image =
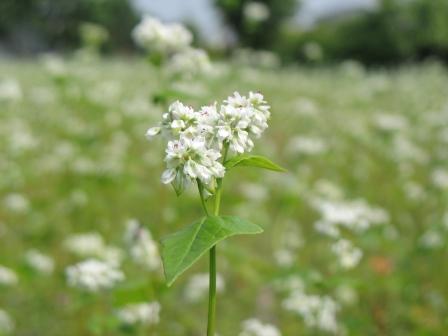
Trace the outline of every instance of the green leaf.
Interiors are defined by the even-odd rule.
[[[250,222],[234,216],[211,216],[206,217],[171,235],[162,240],[162,256],[165,274],[168,286],[171,286],[178,276],[190,267],[206,252],[220,241],[231,236],[245,234],[255,234],[263,232],[262,228],[257,225]]]
[[[224,165],[226,169],[230,169],[237,166],[248,166],[261,168],[279,172],[286,172],[286,170],[273,162],[267,158],[262,156],[252,155],[242,154],[244,155],[238,155],[226,161]]]

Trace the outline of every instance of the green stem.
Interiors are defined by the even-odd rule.
[[[209,254],[209,300],[208,315],[207,336],[215,336],[216,304],[216,245],[210,249]],[[222,183],[223,181],[221,177],[220,179],[217,179],[217,183],[215,199],[214,208],[214,217],[219,215],[221,201]],[[227,157],[229,147],[227,143],[224,147],[223,157],[222,162],[224,163]]]
[[[215,327],[216,305],[216,246],[213,246],[209,252],[209,291],[208,314],[207,336],[215,336]]]
[[[202,207],[207,217],[209,216],[209,213],[206,204],[205,199],[203,194],[204,188],[204,187],[200,180],[198,178],[197,180],[197,184],[200,197]]]

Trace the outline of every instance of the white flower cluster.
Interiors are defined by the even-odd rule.
[[[359,233],[364,232],[372,226],[382,224],[388,222],[389,216],[387,212],[381,208],[373,207],[368,204],[363,200],[347,201],[341,201],[316,198],[312,200],[312,204],[320,213],[322,218],[315,223],[315,229],[320,232],[334,239],[335,241],[332,246],[332,251],[338,258],[340,264],[343,268],[350,269],[358,265],[363,255],[362,250],[354,245],[351,241],[342,238],[341,229],[344,228],[355,233]]]
[[[267,122],[270,117],[270,106],[266,103],[262,94],[250,92],[247,98],[235,92],[233,96],[228,97],[219,107],[215,104],[203,107],[198,111],[177,101],[170,105],[168,112],[163,114],[163,119],[159,126],[150,128],[145,135],[149,140],[159,133],[163,134],[168,140],[165,160],[167,167],[162,176],[162,182],[166,184],[172,183],[177,190],[181,190],[192,181],[199,179],[209,191],[213,191],[215,178],[223,178],[225,171],[223,166],[219,161],[223,149],[227,148],[234,153],[242,153],[251,151],[254,145],[253,138],[258,138],[268,126]]]
[[[68,267],[66,271],[67,279],[70,286],[79,288],[89,292],[96,292],[105,289],[109,289],[124,279],[124,274],[112,264],[94,259],[88,259],[72,266]]]
[[[310,328],[315,328],[332,333],[336,333],[340,330],[336,318],[336,314],[339,308],[338,304],[331,298],[327,296],[322,296],[306,294],[300,288],[292,292],[289,297],[283,301],[283,307],[287,310],[294,312],[301,316],[304,320],[306,326]]]
[[[129,304],[120,309],[116,312],[116,316],[121,323],[125,325],[153,325],[159,323],[159,316],[161,308],[160,304],[155,301],[148,303],[141,303]]]
[[[53,272],[54,268],[54,261],[51,257],[44,254],[38,251],[33,249],[26,252],[25,256],[25,260],[26,262],[30,267],[43,274],[50,274]]]
[[[196,274],[191,277],[188,282],[184,291],[184,295],[187,300],[191,302],[196,302],[203,298],[207,294],[209,287],[209,275],[205,273]],[[218,273],[216,276],[216,289],[219,294],[225,290],[225,282],[223,277]]]
[[[269,7],[265,4],[261,2],[256,1],[252,1],[247,3],[244,7],[244,11],[243,12],[246,19],[250,21],[259,22],[267,20],[270,16],[270,11]]]
[[[363,254],[362,250],[354,246],[351,241],[344,239],[340,239],[332,245],[332,250],[336,255],[339,259],[340,264],[343,268],[350,269],[354,267],[359,263],[361,259]]]
[[[126,222],[125,242],[128,248],[130,255],[134,262],[152,271],[156,270],[160,267],[161,263],[158,247],[156,242],[152,238],[151,233],[146,229],[135,219],[131,219]]]
[[[312,203],[315,208],[319,211],[322,217],[323,218],[314,224],[317,230],[332,237],[340,237],[340,228],[345,228],[355,232],[363,232],[370,228],[371,226],[386,223],[389,219],[387,212],[381,208],[373,207],[368,204],[363,200],[347,201],[333,201],[321,199],[314,199]]]
[[[22,214],[28,212],[30,208],[30,203],[28,199],[24,196],[22,194],[16,193],[11,193],[6,196],[3,201],[4,206],[10,211],[18,214]]]
[[[136,44],[149,52],[155,52],[164,57],[168,58],[169,62],[168,69],[175,74],[182,74],[195,75],[201,73],[208,73],[211,69],[211,65],[210,60],[207,54],[204,50],[198,49],[191,47],[193,36],[191,32],[182,25],[177,23],[167,24],[163,23],[157,19],[149,16],[144,16],[141,22],[133,29],[132,36]]]
[[[13,79],[3,79],[5,80],[0,80],[0,101],[19,101],[23,98],[23,94],[22,89],[19,82],[17,80]]]
[[[281,334],[277,327],[273,325],[269,324],[265,324],[256,318],[252,318],[247,320],[243,321],[242,326],[242,332],[238,336],[281,336]]]
[[[18,283],[18,277],[16,273],[11,269],[0,265],[0,286],[3,285],[14,285]]]
[[[132,36],[135,42],[141,47],[145,49],[159,51],[157,52],[170,53],[177,52],[186,48],[191,44],[193,37],[190,31],[186,29],[183,25],[175,23],[171,24],[165,24],[155,18],[148,16],[144,16],[141,22],[136,26],[132,32]]]
[[[68,237],[64,242],[64,247],[70,252],[79,257],[94,257],[103,260],[112,264],[119,265],[123,259],[123,255],[122,251],[118,248],[113,246],[106,245],[102,237],[99,233],[95,232],[89,232],[85,233],[74,234]]]
[[[210,60],[206,52],[201,49],[189,48],[184,51],[180,53],[175,54],[170,60],[168,67],[169,71],[175,74],[183,74],[192,76],[197,75],[203,73],[207,73],[211,71],[212,67]]]
[[[95,232],[90,232],[86,233],[73,234],[66,238],[64,242],[64,246],[67,250],[76,255],[81,257],[90,256],[94,256],[102,253],[104,246],[104,242],[102,237],[99,233]]]
[[[7,312],[1,309],[0,310],[0,334],[3,335],[12,334],[14,330],[15,326],[14,322],[10,316]]]

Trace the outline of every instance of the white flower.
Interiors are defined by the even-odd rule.
[[[330,236],[335,237],[339,236],[339,230],[338,226],[341,226],[357,232],[363,232],[372,226],[381,224],[387,222],[389,218],[388,213],[384,210],[380,208],[370,206],[364,200],[344,201],[333,201],[316,198],[312,200],[312,204],[320,213],[322,217],[315,225],[315,228],[322,233],[326,233]]]
[[[146,133],[146,137],[150,140],[156,135],[158,135],[161,131],[161,127],[152,127],[148,129]]]
[[[12,334],[15,328],[15,326],[14,322],[10,316],[7,312],[1,309],[0,310],[0,334]]]
[[[435,186],[441,189],[448,189],[448,170],[444,170],[444,169],[439,168],[435,170],[434,170],[431,177],[432,177],[432,181]]]
[[[317,328],[332,333],[337,333],[339,329],[336,318],[336,314],[339,308],[338,304],[334,300],[327,296],[310,295],[305,293],[300,289],[292,292],[288,298],[283,301],[283,307],[287,310],[294,312],[303,318],[306,326],[313,328]]]
[[[170,183],[175,181],[179,188],[183,188],[185,184],[198,179],[206,186],[210,189],[213,189],[213,178],[223,178],[225,170],[221,163],[217,160],[222,156],[219,152],[213,149],[208,149],[204,138],[200,137],[190,139],[182,135],[180,140],[169,141],[167,147],[165,161],[167,165],[167,169],[164,173],[162,180],[163,183]],[[173,171],[175,169],[175,175]]]
[[[120,322],[125,325],[153,325],[159,323],[159,315],[161,307],[159,303],[154,301],[149,303],[141,303],[129,304],[119,309],[116,314]]]
[[[167,139],[175,139],[184,133],[193,136],[197,133],[196,127],[198,123],[197,116],[193,108],[185,105],[178,101],[176,101],[170,105],[167,112],[162,115],[162,121],[159,126],[149,128],[146,133],[146,137],[150,140],[155,136],[162,133]]]
[[[124,255],[123,251],[119,248],[114,246],[105,246],[105,247],[97,257],[102,260],[112,265],[117,266],[121,265],[122,261],[123,261]]]
[[[231,150],[238,153],[243,153],[252,150],[254,144],[250,136],[259,138],[262,133],[268,126],[267,122],[270,117],[270,107],[266,103],[263,96],[259,93],[250,92],[248,97],[242,96],[236,91],[233,96],[228,97],[219,111],[220,117],[217,124],[217,135],[220,140],[229,143]]]
[[[150,270],[155,270],[159,268],[161,264],[161,262],[157,244],[152,238],[151,233],[146,229],[135,219],[129,219],[126,224],[125,240],[131,257],[134,261]]]
[[[65,64],[63,59],[55,54],[46,54],[41,57],[41,60],[45,69],[47,70],[49,74],[57,78],[61,78],[66,76],[68,72],[68,70],[66,64]]]
[[[30,203],[27,198],[26,198],[22,195],[18,193],[11,193],[5,197],[4,202],[5,207],[9,209],[11,211],[17,213],[24,213],[28,211],[30,207]]]
[[[0,265],[0,285],[14,285],[18,283],[18,277],[16,273],[11,269]]]
[[[358,302],[358,295],[355,290],[351,287],[347,285],[340,285],[340,286],[336,288],[336,295],[340,302],[347,305],[352,305]]]
[[[349,240],[341,239],[332,245],[332,251],[338,256],[341,266],[348,269],[355,267],[361,259],[363,254],[361,250],[353,245]]]
[[[210,60],[207,54],[204,50],[192,48],[189,48],[185,50],[176,54],[171,58],[167,68],[173,73],[176,74],[192,75],[205,74],[211,71],[212,67]]]
[[[244,7],[244,14],[245,16],[248,20],[258,22],[267,20],[270,16],[270,11],[266,4],[262,3],[263,2],[251,1],[253,2],[248,2]]]
[[[54,261],[51,257],[44,254],[36,250],[30,250],[26,252],[25,257],[26,263],[31,267],[41,273],[46,274],[50,274],[53,272],[54,268]]]
[[[267,122],[270,116],[269,107],[261,94],[250,92],[247,98],[235,92],[233,96],[228,97],[218,109],[216,104],[204,106],[198,111],[177,101],[170,105],[168,112],[163,114],[162,121],[158,126],[150,128],[146,134],[149,139],[160,133],[168,139],[165,161],[167,166],[161,177],[162,183],[167,184],[172,183],[177,193],[180,194],[186,186],[197,179],[204,185],[208,192],[213,192],[216,179],[224,177],[225,169],[220,161],[222,148],[228,148],[234,153],[243,153],[251,150],[254,144],[252,138],[258,138],[268,126]]]
[[[67,281],[70,286],[79,288],[86,291],[95,292],[105,289],[110,289],[117,283],[124,280],[124,274],[117,268],[109,263],[94,259],[89,259],[69,267],[66,269]]]
[[[147,50],[165,53],[173,53],[185,49],[191,44],[193,36],[185,27],[179,24],[164,24],[158,20],[149,16],[144,16],[141,22],[136,26],[132,32],[132,36],[137,45]]]
[[[400,115],[399,115],[380,113],[381,114],[377,114],[374,118],[374,122],[378,128],[384,131],[390,131],[390,132],[403,130],[404,129],[408,127],[408,122],[406,118]]]
[[[67,238],[64,242],[64,247],[70,252],[79,257],[94,257],[115,265],[119,265],[123,258],[123,252],[118,248],[114,246],[110,246],[105,244],[103,237],[99,233],[95,232],[89,232],[85,233],[73,234]]]
[[[287,147],[287,151],[291,154],[300,154],[315,155],[323,153],[327,150],[327,145],[322,139],[313,137],[308,137],[298,136],[293,138],[292,138]]]
[[[20,84],[17,80],[13,79],[5,79],[0,81],[0,101],[4,100],[5,101],[18,101],[22,99],[23,97],[23,93]]]
[[[444,244],[444,240],[440,233],[433,229],[428,229],[420,238],[420,244],[424,247],[429,249],[433,249],[442,247]]]
[[[101,255],[105,248],[105,244],[103,238],[99,233],[95,232],[86,233],[74,234],[68,237],[64,242],[64,246],[67,250],[76,255],[80,257],[88,257],[97,256]]]
[[[209,287],[209,275],[204,273],[200,274],[196,274],[191,277],[188,282],[184,291],[184,294],[187,300],[191,302],[196,302],[205,297],[208,291]],[[225,290],[225,283],[223,277],[218,273],[216,277],[216,289],[219,294]]]
[[[250,319],[246,320],[241,324],[243,329],[239,336],[281,336],[280,331],[274,325],[261,323],[261,321],[255,318]]]

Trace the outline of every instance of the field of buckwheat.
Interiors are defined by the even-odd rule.
[[[271,124],[252,152],[265,154],[288,170],[284,175],[240,169],[226,179],[221,213],[241,215],[264,228],[264,235],[235,237],[218,244],[217,305],[216,320],[220,336],[369,335],[444,335],[448,327],[448,273],[447,266],[448,212],[448,70],[436,62],[387,70],[370,70],[352,61],[330,67],[301,67],[279,68],[234,62],[214,64],[206,76],[173,79],[168,104],[177,99],[196,108],[225,99],[235,92],[260,91],[271,106]],[[159,239],[201,216],[202,211],[193,187],[179,198],[162,182],[164,144],[156,139],[149,143],[144,137],[148,128],[158,122],[166,109],[154,99],[161,86],[160,72],[142,60],[133,58],[61,57],[48,54],[35,61],[2,59],[0,68],[0,335],[118,335],[203,336],[208,288],[207,259],[203,258],[169,287],[164,282]]]

